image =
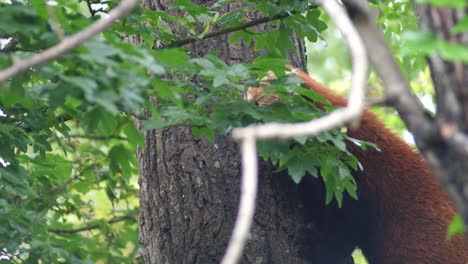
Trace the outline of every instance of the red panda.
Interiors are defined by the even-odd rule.
[[[359,127],[348,130],[349,137],[376,143],[379,149],[363,151],[354,144],[348,144],[348,148],[358,159],[364,168],[358,180],[359,200],[353,204],[351,209],[356,211],[345,210],[346,214],[351,213],[340,226],[341,219],[327,219],[325,224],[335,223],[341,233],[330,244],[330,256],[319,259],[317,263],[344,263],[335,261],[339,258],[333,256],[333,249],[342,246],[348,255],[357,246],[362,249],[370,264],[431,264],[435,263],[448,264],[468,264],[468,254],[467,245],[463,236],[457,235],[447,241],[446,236],[447,226],[455,215],[456,211],[446,192],[441,187],[420,155],[410,146],[393,133],[370,111],[364,111]],[[345,98],[336,94],[300,70],[293,69],[293,73],[305,82],[301,85],[318,93],[335,106],[345,106],[347,102]],[[249,88],[252,98],[262,93],[263,88]],[[334,217],[341,216],[340,212],[325,213]],[[273,103],[277,98],[261,98]],[[341,210],[337,208],[323,210]]]

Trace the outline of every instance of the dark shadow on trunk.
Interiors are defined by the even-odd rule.
[[[140,177],[140,203],[141,211],[139,219],[140,255],[145,263],[219,263],[227,245],[236,215],[239,198],[240,174],[240,157],[237,144],[227,136],[217,136],[214,145],[204,139],[194,140],[189,128],[180,127],[157,131],[153,130],[145,132],[145,147],[138,150]],[[319,223],[316,213],[328,214],[317,210],[324,210],[324,196],[314,194],[314,190],[324,191],[320,182],[311,178],[309,182],[312,186],[306,187],[294,184],[287,174],[274,174],[272,166],[261,160],[260,165],[260,186],[254,223],[241,263],[328,263],[315,260],[316,252],[321,250],[320,243],[327,243],[326,238],[335,230],[320,230],[318,224],[329,223],[325,220]],[[245,62],[250,62],[257,56],[265,52],[253,52],[253,46],[245,46],[242,42],[229,46],[227,34],[186,46],[195,56],[202,56],[209,51],[217,51],[223,60],[230,65]],[[303,41],[295,39],[297,53],[289,55],[291,63],[305,69],[306,62]],[[142,5],[153,9],[167,6],[170,1],[158,1],[144,0]],[[239,3],[229,3],[218,12],[222,13],[239,7]],[[255,30],[262,31],[270,30],[272,25],[259,25]],[[339,252],[326,252],[336,259],[344,257]],[[245,14],[252,19],[258,18],[260,14]],[[174,26],[173,30],[183,37],[184,33]],[[211,1],[197,1],[207,5]]]

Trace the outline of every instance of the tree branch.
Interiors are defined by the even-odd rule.
[[[70,37],[68,37],[54,46],[25,60],[16,60],[10,68],[0,71],[0,83],[6,81],[16,75],[44,63],[54,59],[75,48],[113,25],[117,21],[129,13],[138,2],[138,0],[122,0],[119,5],[110,11],[108,16],[97,21],[87,28]]]
[[[0,50],[2,52],[8,52],[13,51],[19,42],[18,36],[14,35],[3,48],[3,49]]]
[[[119,19],[125,16],[134,6],[139,0],[122,0],[122,2],[115,8],[110,11],[108,16],[96,22],[86,29],[78,33],[71,37],[66,38],[58,44],[26,60],[16,60],[12,66],[0,72],[0,83],[5,81],[20,73],[21,73],[35,66],[45,63],[58,57],[78,46],[98,34],[111,26]],[[239,30],[243,30],[261,24],[270,22],[288,17],[297,13],[284,13],[271,17],[267,17],[257,20],[252,21],[236,26],[223,28],[209,33],[200,38],[192,37],[175,41],[171,43],[158,47],[157,49],[161,49],[179,47],[202,40],[204,40],[225,34],[231,33]],[[317,5],[311,5],[309,9],[317,8]]]
[[[52,6],[48,5],[47,4],[47,8],[49,17],[49,23],[53,32],[56,34],[60,41],[63,41],[65,37],[65,35],[64,31],[59,22],[57,18],[57,16]]]
[[[49,227],[48,232],[64,235],[65,234],[72,234],[82,232],[100,228],[101,224],[91,224],[93,225],[89,225],[82,227],[78,228],[64,229],[58,229],[50,228]],[[132,213],[121,216],[115,217],[105,222],[108,224],[108,225],[123,221],[130,220],[136,221],[135,219],[136,213],[132,212]]]
[[[303,135],[313,135],[336,127],[346,122],[359,119],[364,108],[363,100],[367,74],[367,57],[364,45],[351,21],[341,6],[336,1],[324,0],[318,1],[336,24],[348,44],[352,58],[353,74],[351,90],[347,107],[336,110],[326,116],[307,122],[295,124],[282,124],[276,123],[261,125],[254,125],[244,128],[237,128],[233,130],[233,137],[241,141],[242,151],[242,185],[239,209],[231,239],[221,263],[226,264],[237,263],[240,258],[247,239],[249,230],[253,220],[258,179],[256,147],[255,143],[257,139],[278,138],[288,138]]]
[[[379,76],[382,80],[385,88],[385,94],[390,104],[394,106],[410,131],[414,136],[416,144],[436,177],[449,194],[466,223],[468,223],[468,207],[464,195],[468,186],[465,173],[468,169],[466,161],[468,157],[468,138],[458,129],[459,125],[449,121],[448,122],[440,121],[440,111],[438,111],[436,121],[425,114],[425,109],[411,90],[392,54],[385,42],[381,32],[376,26],[370,12],[367,2],[362,0],[345,0],[343,2],[362,38],[366,40],[365,44],[369,54],[369,58]],[[451,100],[441,99],[445,105]],[[450,116],[454,114],[446,112],[442,115]]]
[[[112,139],[123,140],[127,141],[129,139],[126,137],[115,135],[107,136],[95,135],[77,134],[70,134],[69,137],[72,138],[81,138],[95,140],[108,140]]]
[[[179,47],[192,43],[202,40],[204,40],[218,36],[249,28],[255,26],[266,23],[282,19],[294,15],[300,12],[293,12],[291,13],[285,13],[276,15],[272,17],[265,17],[261,19],[255,20],[236,26],[228,27],[213,31],[207,34],[200,38],[195,37],[191,37],[175,41],[159,47],[156,49],[161,49]],[[318,7],[317,5],[310,5],[308,10],[315,9]]]
[[[392,54],[388,48],[379,29],[374,24],[373,18],[367,5],[364,1],[358,0],[347,0],[343,2],[348,10],[353,21],[362,38],[366,40],[365,43],[369,56],[370,61],[381,78],[385,89],[385,96],[389,101],[395,107],[405,120],[408,126],[409,130],[413,132],[417,130],[427,134],[433,132],[430,128],[432,125],[430,120],[424,113],[424,107],[412,92]]]

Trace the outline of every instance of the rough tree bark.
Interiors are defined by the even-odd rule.
[[[445,61],[440,54],[432,54],[428,59],[436,96],[437,114],[434,126],[439,127],[441,140],[432,144],[428,144],[427,151],[423,151],[433,169],[440,175],[444,185],[448,187],[466,224],[468,224],[468,177],[466,177],[468,153],[466,136],[468,132],[468,65],[460,61]],[[419,18],[421,29],[436,33],[438,38],[453,44],[468,45],[468,32],[453,33],[452,28],[463,20],[468,10],[437,7],[427,4],[419,4],[414,2],[416,12]],[[451,133],[443,133],[454,129],[465,136],[463,140],[453,140]]]
[[[140,256],[145,263],[218,263],[224,253],[233,225],[236,213],[238,202],[240,171],[240,158],[237,145],[228,136],[217,136],[215,144],[211,144],[205,139],[194,140],[188,127],[179,127],[161,131],[151,130],[145,132],[145,146],[138,151],[140,178],[140,205],[139,228]],[[327,214],[324,204],[322,187],[302,193],[311,194],[304,198],[298,195],[300,186],[294,184],[287,175],[272,175],[273,168],[263,161],[260,165],[259,183],[260,187],[254,223],[245,252],[242,259],[242,263],[315,263],[310,252],[319,250],[323,245],[327,245],[327,238],[340,234],[339,230],[325,230],[319,227],[320,221],[319,217],[310,215],[316,208],[307,208],[311,203],[305,205],[302,201],[315,199],[323,217]],[[252,61],[257,55],[250,46],[242,44],[229,45],[227,40],[228,36],[224,35],[193,44],[186,47],[193,55],[202,56],[209,51],[218,51],[222,59],[229,64]],[[291,63],[305,68],[305,55],[302,41],[296,41],[297,53],[290,56]],[[142,4],[149,9],[165,9],[171,1],[165,0],[143,0]],[[220,13],[239,7],[237,3],[229,3],[221,8]],[[260,25],[255,30],[269,30],[271,25]],[[181,36],[185,35],[174,25],[172,30]],[[215,1],[193,1],[202,4],[208,5]],[[251,19],[256,19],[259,14],[245,14]]]

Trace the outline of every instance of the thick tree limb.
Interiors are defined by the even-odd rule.
[[[453,103],[455,99],[453,88],[435,87],[438,92],[438,111],[435,121],[425,114],[423,106],[412,92],[393,56],[385,42],[381,32],[376,26],[366,1],[360,0],[345,0],[344,3],[352,20],[365,42],[370,61],[382,80],[385,88],[385,94],[390,104],[394,106],[410,131],[414,136],[416,144],[436,176],[443,186],[448,192],[466,223],[468,223],[468,181],[465,174],[468,169],[466,162],[468,155],[468,137],[458,128],[465,126],[454,121],[462,122],[459,103]],[[441,65],[442,60],[436,59],[437,69]],[[452,110],[443,110],[439,108],[453,106]],[[436,82],[435,85],[446,85],[447,82]]]
[[[347,107],[336,110],[324,117],[307,122],[295,124],[278,124],[254,125],[244,128],[234,129],[233,134],[234,138],[241,141],[242,147],[243,166],[242,177],[242,189],[238,214],[231,239],[226,252],[221,263],[226,264],[237,263],[241,256],[254,215],[257,179],[257,158],[255,144],[256,139],[279,138],[289,138],[302,135],[313,135],[336,127],[350,121],[359,119],[364,107],[363,99],[365,86],[367,78],[367,57],[364,45],[357,32],[346,13],[336,1],[324,0],[319,2],[334,21],[346,40],[352,56],[353,75],[350,95]]]
[[[44,63],[59,57],[60,56],[73,49],[110,27],[118,20],[122,18],[131,11],[138,2],[138,0],[122,0],[119,5],[110,11],[108,16],[97,21],[87,28],[70,37],[64,39],[56,45],[48,49],[25,60],[15,60],[12,66],[4,70],[0,71],[0,83],[6,81],[16,75]]]

